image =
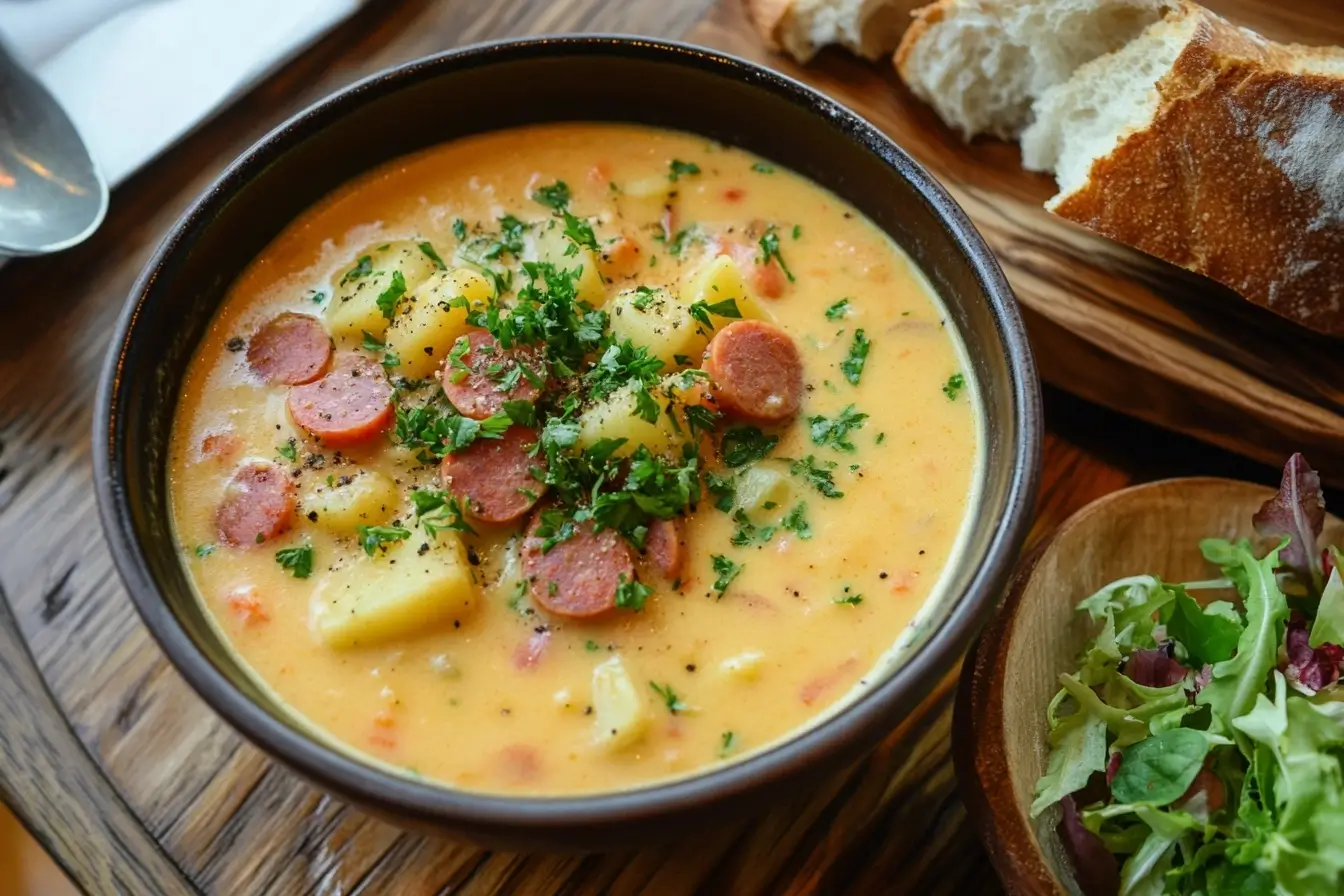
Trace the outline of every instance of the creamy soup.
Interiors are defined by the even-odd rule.
[[[764,159],[690,135],[633,126],[572,123],[473,136],[396,161],[342,188],[290,225],[235,283],[192,362],[175,420],[170,490],[183,559],[206,607],[241,658],[300,718],[340,743],[406,773],[477,791],[553,794],[632,788],[741,758],[815,722],[886,671],[897,641],[933,594],[963,529],[981,451],[977,407],[956,338],[923,276],[889,238],[834,195]]]

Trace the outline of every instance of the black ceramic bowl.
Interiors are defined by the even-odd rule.
[[[619,37],[569,37],[479,45],[418,61],[360,82],[289,120],[237,160],[172,229],[136,284],[119,324],[102,383],[94,424],[96,482],[103,523],[121,574],[143,620],[179,671],[210,705],[257,745],[318,785],[385,817],[490,844],[522,849],[599,849],[649,840],[760,809],[775,795],[797,791],[804,778],[834,770],[873,747],[956,661],[999,595],[1028,527],[1038,473],[1041,418],[1037,378],[1016,303],[991,253],[959,208],[925,171],[873,127],[818,93],[766,69],[690,46]],[[685,130],[750,150],[801,173],[858,208],[912,255],[939,292],[968,348],[986,416],[983,477],[970,513],[976,524],[964,554],[948,573],[952,586],[904,666],[828,721],[747,760],[690,778],[643,789],[582,797],[522,798],[481,795],[438,787],[383,772],[315,740],[250,679],[207,621],[176,554],[165,475],[172,417],[187,364],[230,285],[250,261],[301,212],[351,178],[401,155],[468,134],[538,122],[615,119]]]

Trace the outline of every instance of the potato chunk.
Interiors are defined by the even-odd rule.
[[[675,187],[664,172],[626,182],[617,195],[616,202],[621,215],[629,224],[644,225],[660,221],[666,209],[671,202]]]
[[[493,286],[484,276],[465,267],[433,274],[399,304],[397,315],[387,328],[385,338],[387,350],[394,353],[401,363],[390,371],[413,379],[422,379],[429,376],[441,365],[457,338],[468,331],[468,311],[483,308],[493,295]],[[464,307],[453,299],[466,299],[468,306]]]
[[[720,672],[731,680],[742,682],[750,682],[758,679],[765,656],[762,652],[749,650],[724,659],[719,665]]]
[[[323,481],[319,481],[302,496],[301,505],[303,513],[317,513],[315,523],[320,527],[339,534],[352,533],[357,526],[381,525],[391,518],[400,506],[400,496],[394,483],[384,474],[374,471],[362,470],[350,477],[341,476],[329,486]]]
[[[625,444],[615,451],[615,456],[629,456],[642,444],[655,454],[666,453],[684,439],[676,430],[664,409],[669,400],[667,394],[656,386],[648,391],[659,410],[656,420],[651,422],[638,415],[638,404],[634,383],[617,390],[582,413],[579,418],[580,429],[577,444],[586,450],[604,439],[626,439]]]
[[[576,285],[577,298],[595,307],[601,307],[607,300],[607,289],[601,275],[596,255],[591,249],[579,246],[564,234],[564,226],[557,219],[553,218],[539,226],[535,243],[535,253],[538,261],[550,263],[558,270],[565,271],[581,268]]]
[[[729,299],[734,299],[742,318],[774,321],[774,316],[754,295],[748,286],[741,270],[733,259],[727,256],[714,256],[693,270],[682,283],[679,292],[680,297],[686,305],[701,301],[710,307]],[[715,326],[720,327],[728,323],[731,319],[711,315]]]
[[[785,465],[777,462],[764,461],[754,464],[738,475],[735,485],[734,510],[740,509],[750,513],[785,509],[791,498],[793,486]]]
[[[359,253],[352,264],[342,269],[333,286],[333,294],[326,311],[333,336],[340,342],[350,345],[359,344],[365,331],[381,339],[389,321],[377,304],[379,297],[386,294],[390,298],[399,284],[408,294],[437,270],[437,265],[416,241],[396,240],[367,247]],[[400,274],[400,283],[396,283],[396,274]]]
[[[591,704],[594,709],[594,742],[612,751],[629,746],[641,738],[649,721],[646,701],[626,670],[619,656],[614,656],[594,668],[591,685]]]
[[[705,335],[701,332],[686,305],[666,290],[644,288],[622,291],[613,299],[609,308],[612,334],[618,339],[629,339],[634,345],[646,347],[650,354],[662,360],[668,372],[687,365],[676,361],[678,355],[696,362],[707,342]]]
[[[385,553],[360,558],[351,565],[331,573],[316,587],[312,600],[312,624],[324,644],[337,649],[371,645],[449,626],[474,608],[476,596],[461,540],[452,535],[441,532],[429,551],[419,554],[420,538],[416,537],[391,544]]]

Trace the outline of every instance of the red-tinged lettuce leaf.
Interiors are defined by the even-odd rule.
[[[1313,694],[1339,680],[1341,663],[1344,663],[1344,648],[1336,644],[1325,643],[1314,649],[1310,644],[1309,625],[1305,617],[1296,613],[1286,626],[1284,649],[1283,672],[1288,681]]]
[[[1105,846],[1102,840],[1084,826],[1072,797],[1065,796],[1061,801],[1063,816],[1056,830],[1072,862],[1077,883],[1085,896],[1115,896],[1119,893],[1120,877],[1119,861]]]
[[[1282,566],[1292,569],[1312,590],[1319,590],[1323,582],[1320,556],[1316,548],[1325,520],[1325,504],[1318,473],[1310,467],[1301,453],[1294,453],[1285,465],[1279,489],[1275,496],[1264,504],[1252,519],[1255,530],[1263,536],[1275,538],[1289,537],[1291,541],[1279,552]]]
[[[1123,671],[1126,676],[1135,683],[1146,687],[1155,688],[1169,687],[1184,680],[1189,671],[1172,657],[1166,648],[1135,651],[1124,664]]]

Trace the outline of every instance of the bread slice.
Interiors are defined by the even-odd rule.
[[[1024,162],[1028,167],[1056,173],[1061,191],[1046,208],[1092,230],[1223,283],[1251,301],[1318,331],[1344,336],[1344,50],[1275,44],[1187,1],[1118,52],[1085,63],[1070,80],[1044,92],[1034,106],[1034,121],[1022,135]]]
[[[763,41],[773,50],[784,50],[800,62],[806,63],[825,45],[838,44],[865,58],[876,59],[893,51],[910,21],[912,13],[922,0],[746,0],[748,11]]]
[[[914,94],[934,107],[942,119],[968,140],[980,132],[1012,140],[1030,123],[1032,105],[1046,90],[1067,80],[1080,65],[1123,46],[1179,4],[1176,0],[942,0],[918,11],[897,52],[894,64]]]

